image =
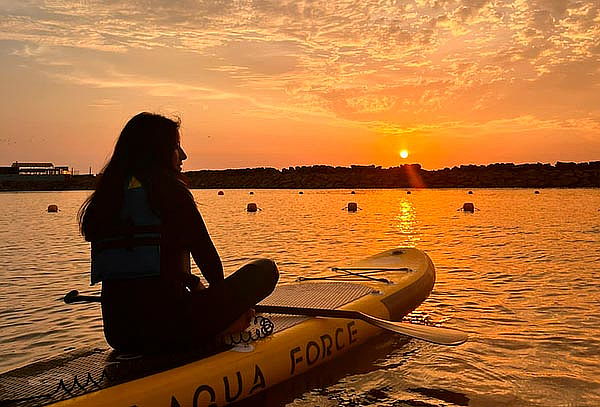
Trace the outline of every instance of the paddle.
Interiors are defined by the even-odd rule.
[[[318,317],[352,319],[361,320],[368,323],[383,329],[418,339],[442,345],[459,345],[467,341],[468,335],[463,331],[452,329],[406,323],[391,321],[375,317],[358,311],[330,309],[263,305],[258,304],[253,307],[257,312],[293,315],[302,315]]]
[[[302,315],[318,317],[352,319],[361,320],[368,323],[383,329],[418,339],[442,345],[459,345],[467,341],[468,335],[463,331],[453,329],[414,324],[391,321],[368,315],[358,311],[348,310],[339,310],[315,308],[296,307],[265,305],[258,304],[253,307],[256,312],[280,314],[293,315]],[[100,297],[79,295],[78,290],[73,290],[64,296],[64,302],[68,304],[80,302],[101,302]]]

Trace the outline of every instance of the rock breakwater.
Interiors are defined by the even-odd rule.
[[[257,168],[189,171],[185,173],[191,188],[199,189],[218,188],[269,188],[276,189],[311,188],[328,189],[345,188],[349,189],[360,188],[596,188],[600,187],[600,161],[582,163],[558,162],[554,165],[548,164],[524,164],[502,163],[486,165],[464,165],[436,170],[425,170],[418,164],[411,164],[388,168],[373,165],[363,166],[338,167],[321,165],[284,168],[280,170],[275,168]],[[94,188],[97,177],[92,175],[72,176],[66,175],[52,178],[37,179],[31,176],[12,176],[8,178],[0,178],[0,191],[55,190],[85,190]]]

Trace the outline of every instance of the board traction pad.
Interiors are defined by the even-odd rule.
[[[92,349],[88,348],[73,351],[51,359],[34,363],[24,367],[0,374],[0,407],[43,406],[160,372],[198,360],[230,348],[191,351],[148,356],[130,355],[123,355],[109,349]],[[336,309],[373,292],[372,288],[360,284],[344,282],[305,282],[278,286],[272,294],[259,304],[272,305]],[[309,317],[297,316],[265,314],[274,324],[274,332],[280,332],[304,321]]]

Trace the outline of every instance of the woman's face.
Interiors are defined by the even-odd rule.
[[[181,146],[179,139],[177,145],[177,146],[174,152],[173,151],[172,161],[173,169],[178,172],[182,172],[182,165],[184,160],[188,158],[185,152]]]

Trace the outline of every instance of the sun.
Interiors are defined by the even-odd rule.
[[[400,151],[399,154],[401,158],[406,159],[409,155],[409,154],[408,150],[404,149]]]

